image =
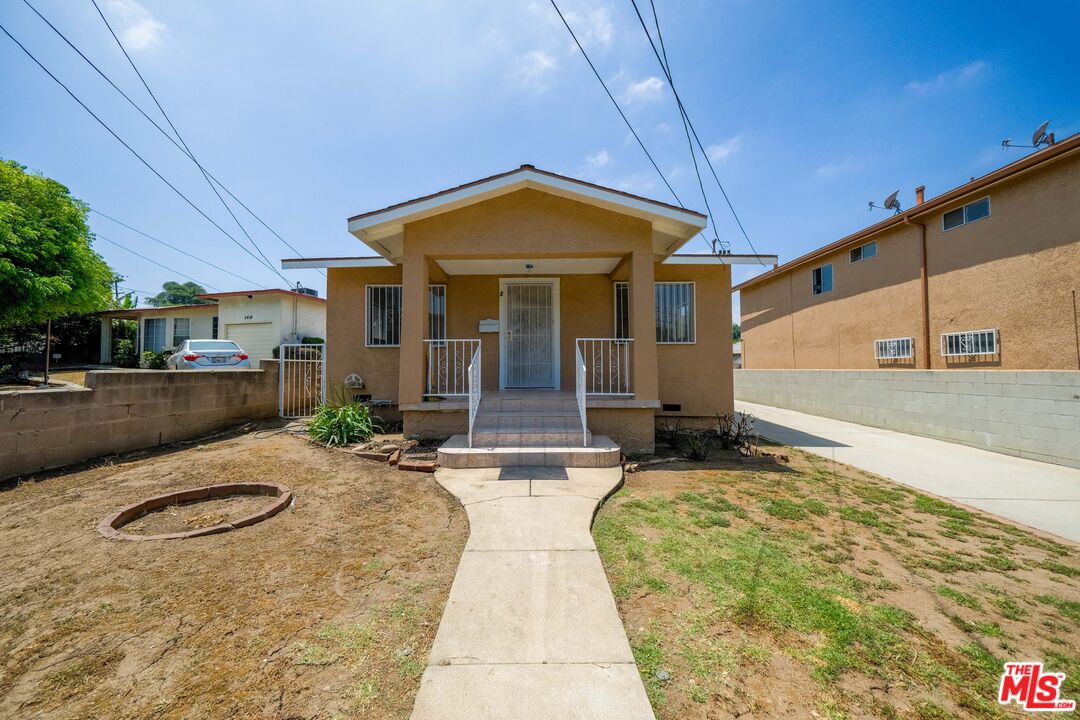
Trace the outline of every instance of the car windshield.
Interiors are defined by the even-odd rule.
[[[229,351],[236,352],[240,351],[239,345],[231,341],[207,340],[189,341],[189,348],[193,351],[199,351],[203,352],[212,351]]]

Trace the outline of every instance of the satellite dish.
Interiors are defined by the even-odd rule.
[[[1048,120],[1039,126],[1032,136],[1032,143],[1036,148],[1042,144],[1050,144],[1051,141],[1046,132],[1050,121]]]
[[[897,199],[899,189],[886,198],[883,204],[884,208],[894,210],[896,214],[901,213],[901,207]]]

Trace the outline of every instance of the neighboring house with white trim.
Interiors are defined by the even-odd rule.
[[[175,349],[183,340],[217,338],[235,340],[251,357],[253,367],[259,367],[259,360],[272,357],[273,349],[285,340],[307,337],[326,337],[326,300],[314,296],[289,290],[270,289],[240,291],[200,295],[208,304],[143,308],[104,311],[98,314],[102,321],[101,344],[101,363],[111,363],[111,331],[113,319],[125,319],[138,321],[138,353]]]

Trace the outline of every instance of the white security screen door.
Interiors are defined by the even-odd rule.
[[[505,388],[554,388],[556,383],[555,352],[555,311],[553,283],[549,282],[508,281],[504,288],[504,316]]]

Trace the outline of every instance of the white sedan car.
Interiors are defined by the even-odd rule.
[[[201,339],[190,339],[183,342],[174,354],[167,359],[166,368],[172,370],[248,369],[251,367],[249,357],[238,344],[229,340]]]

